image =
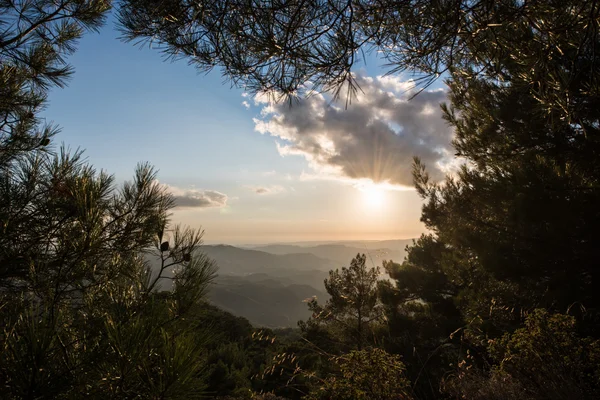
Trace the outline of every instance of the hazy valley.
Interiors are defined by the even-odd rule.
[[[365,253],[374,266],[381,266],[381,261],[390,259],[400,262],[404,257],[406,244],[412,243],[412,239],[381,241],[317,243],[277,244],[242,248],[228,245],[205,245],[201,247],[202,251],[219,265],[218,276],[210,291],[209,300],[217,306],[236,315],[245,317],[256,326],[277,327],[296,327],[298,320],[306,320],[310,315],[305,300],[313,296],[325,300],[327,296],[323,284],[329,270],[347,266],[351,259],[359,253]]]

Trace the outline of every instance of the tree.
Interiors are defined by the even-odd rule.
[[[446,249],[447,255],[437,260],[455,285],[464,309],[470,317],[487,314],[492,300],[496,301],[495,311],[517,310],[517,320],[521,311],[542,306],[564,311],[575,302],[580,302],[589,309],[598,310],[591,283],[597,275],[593,244],[598,242],[597,227],[600,222],[600,215],[593,205],[598,200],[600,177],[594,161],[600,149],[597,126],[573,123],[573,119],[554,119],[546,113],[540,113],[535,93],[522,85],[519,78],[527,73],[522,65],[510,65],[506,68],[515,79],[504,83],[494,83],[483,79],[467,80],[456,77],[449,83],[451,107],[445,108],[446,118],[456,129],[455,146],[459,154],[471,162],[441,185],[431,182],[424,167],[418,163],[414,166],[417,189],[425,201],[422,219]],[[585,119],[598,119],[598,112],[589,110]],[[556,64],[566,65],[570,61],[560,60]],[[582,94],[579,101],[586,102],[588,98]],[[469,284],[475,281],[481,282],[477,287]]]
[[[83,160],[80,152],[70,153],[64,148],[57,152],[49,146],[56,127],[40,125],[37,116],[44,104],[49,87],[63,86],[71,71],[64,61],[85,29],[94,29],[102,24],[111,3],[103,1],[0,1],[0,196],[0,382],[0,397],[9,399],[70,398],[192,398],[201,396],[204,383],[204,350],[206,336],[201,327],[185,318],[198,307],[214,274],[215,266],[198,251],[203,232],[171,226],[168,215],[174,204],[174,198],[157,182],[154,170],[144,163],[137,168],[134,180],[117,189],[112,176],[95,170]],[[158,284],[167,279],[173,282],[172,290],[160,293]],[[149,262],[157,259],[158,269],[153,269]]]
[[[0,390],[3,398],[31,398],[41,396],[68,398],[78,393],[96,397],[137,395],[146,399],[157,395],[173,398],[188,398],[203,386],[203,331],[183,319],[203,297],[214,274],[214,264],[197,252],[202,233],[177,227],[169,230],[168,213],[174,199],[155,181],[155,175],[148,166],[139,166],[134,182],[125,184],[119,193],[113,187],[112,178],[82,163],[78,154],[55,157],[45,154],[16,166],[7,172],[13,179],[4,179],[0,195],[10,206],[3,217],[1,294],[0,320],[4,333],[1,338],[0,375],[4,384]],[[160,294],[156,283],[166,278],[174,280],[174,290]],[[150,258],[159,258],[160,269],[153,269],[149,263]],[[164,271],[175,268],[175,276],[166,276]]]
[[[591,0],[546,1],[490,0],[456,0],[444,1],[424,0],[374,1],[364,0],[342,1],[264,1],[246,0],[197,2],[185,0],[126,0],[119,9],[119,21],[126,40],[149,41],[155,44],[170,58],[184,58],[203,71],[219,66],[228,78],[252,91],[273,91],[285,95],[297,95],[300,88],[308,81],[315,90],[339,90],[353,80],[352,69],[365,52],[377,51],[390,67],[390,73],[405,71],[421,74],[420,80],[426,85],[446,73],[504,81],[516,78],[505,69],[507,60],[528,70],[521,82],[535,93],[540,107],[557,116],[581,122],[586,119],[580,111],[590,110],[591,103],[578,101],[583,86],[589,99],[598,97],[599,80],[584,78],[599,73],[594,51],[598,42],[598,4]],[[572,60],[569,68],[558,67],[554,60]]]
[[[300,326],[305,330],[317,328],[321,323],[332,332],[334,336],[352,348],[362,349],[369,340],[370,331],[373,325],[381,320],[382,314],[378,302],[377,282],[379,275],[379,268],[367,268],[366,263],[366,256],[359,254],[351,261],[349,268],[344,267],[340,270],[333,270],[329,272],[329,278],[325,280],[325,289],[331,297],[323,306],[318,304],[317,299],[313,299],[308,303],[309,309],[313,312],[313,316],[306,323],[302,322]]]
[[[55,86],[63,87],[72,72],[72,68],[66,64],[65,57],[73,52],[77,41],[86,30],[95,30],[103,24],[110,7],[110,1],[102,0],[63,0],[59,2],[47,0],[17,1],[2,0],[0,4],[0,83],[0,168],[25,152],[43,148],[49,144],[49,140],[57,131],[56,126],[46,125],[39,126],[38,113],[45,105],[48,90]]]
[[[497,39],[482,41],[482,60],[487,60],[500,72],[496,75],[474,72],[474,66],[466,62],[451,69],[448,81],[450,103],[443,107],[446,119],[455,131],[454,148],[466,162],[458,171],[441,182],[432,182],[424,165],[416,160],[414,170],[416,189],[424,200],[422,220],[431,233],[421,237],[409,250],[405,262],[391,265],[395,284],[389,291],[390,305],[412,304],[417,299],[434,320],[440,321],[438,311],[453,323],[434,331],[431,337],[439,343],[429,354],[439,354],[442,344],[448,343],[455,328],[476,326],[477,337],[468,344],[481,363],[488,341],[520,328],[525,316],[537,308],[576,315],[582,331],[595,338],[599,337],[598,310],[593,284],[598,274],[594,248],[599,242],[600,215],[596,206],[599,199],[600,176],[596,160],[599,153],[598,109],[588,108],[598,100],[594,87],[599,75],[589,64],[594,62],[597,37],[587,35],[587,28],[567,18],[573,26],[560,30],[561,21],[539,14],[531,23],[553,32],[551,39],[542,32],[512,20],[508,24],[515,28],[512,39],[501,48],[496,47]],[[448,346],[445,351],[464,358],[464,342],[461,346]],[[570,99],[566,101],[548,97],[557,87]],[[571,11],[569,3],[564,6],[552,3],[557,15]],[[579,51],[569,46],[576,42],[580,44]],[[412,313],[413,317],[420,321],[421,313]],[[590,3],[582,2],[581,7],[589,7]]]
[[[446,119],[455,129],[457,154],[467,160],[462,168],[442,182],[433,182],[422,164],[417,159],[414,176],[417,190],[424,200],[422,220],[431,233],[422,237],[410,248],[405,263],[394,265],[392,275],[396,281],[389,297],[400,304],[419,299],[438,323],[449,317],[452,323],[434,332],[431,338],[441,344],[449,341],[450,333],[462,326],[475,325],[480,336],[474,354],[484,354],[484,341],[511,332],[521,326],[525,315],[540,307],[556,312],[570,312],[577,316],[583,330],[592,337],[599,337],[598,306],[593,285],[598,273],[594,248],[600,240],[597,229],[600,219],[597,206],[600,178],[595,161],[598,153],[598,126],[591,123],[573,123],[580,111],[569,111],[570,117],[561,119],[553,111],[541,112],[539,95],[523,82],[531,72],[525,63],[514,63],[507,57],[500,60],[510,79],[498,81],[453,73],[448,81],[450,105],[444,108]],[[551,59],[557,69],[579,61],[575,57]],[[581,104],[593,103],[596,99],[588,92],[584,93],[582,84],[577,101]],[[585,111],[587,121],[598,120],[600,114],[590,109]],[[464,346],[448,347],[447,352],[464,351]],[[598,78],[593,70],[588,70],[590,81]],[[445,306],[442,318],[435,312]],[[566,36],[556,35],[556,41],[566,40]]]

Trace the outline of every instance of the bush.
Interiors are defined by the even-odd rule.
[[[339,367],[340,374],[326,378],[319,387],[314,390],[306,397],[310,400],[399,400],[410,399],[409,390],[409,383],[404,377],[405,368],[399,356],[390,354],[380,349],[372,348],[367,350],[353,351],[342,356],[332,357],[331,361]]]
[[[469,360],[462,361],[456,374],[446,381],[445,390],[457,398],[474,399],[520,399],[557,399],[600,399],[600,342],[591,338],[578,336],[575,317],[558,313],[552,314],[542,309],[537,309],[527,317],[523,327],[498,339],[488,341],[488,351],[494,363],[487,371],[475,368]]]

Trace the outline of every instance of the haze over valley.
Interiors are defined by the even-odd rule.
[[[199,248],[219,266],[218,275],[210,290],[209,299],[215,305],[236,315],[244,317],[257,326],[276,327],[296,327],[299,320],[306,320],[311,314],[307,307],[306,299],[316,296],[320,300],[326,300],[328,296],[322,283],[328,275],[328,270],[346,267],[358,253],[366,253],[370,266],[381,266],[381,260],[392,260],[399,262],[404,259],[406,245],[412,243],[412,240],[386,240],[388,241],[342,242],[315,242],[238,247],[227,245],[205,245]]]

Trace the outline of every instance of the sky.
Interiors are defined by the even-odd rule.
[[[218,70],[203,75],[184,61],[167,62],[157,50],[121,42],[112,17],[99,33],[89,33],[80,41],[77,52],[68,59],[75,72],[67,87],[53,90],[43,117],[63,128],[55,141],[74,149],[83,149],[91,165],[115,175],[117,183],[130,179],[138,162],[150,162],[158,171],[158,180],[172,192],[178,205],[173,214],[173,222],[205,229],[205,243],[253,244],[278,242],[405,239],[419,236],[426,229],[419,221],[422,201],[412,188],[411,170],[412,156],[419,156],[426,164],[432,177],[441,179],[451,162],[451,132],[441,117],[439,105],[447,98],[441,82],[409,101],[411,82],[401,76],[385,77],[375,56],[355,70],[361,90],[349,106],[334,102],[326,95],[315,95],[294,105],[269,103],[263,96],[251,96],[241,88],[232,87]]]

